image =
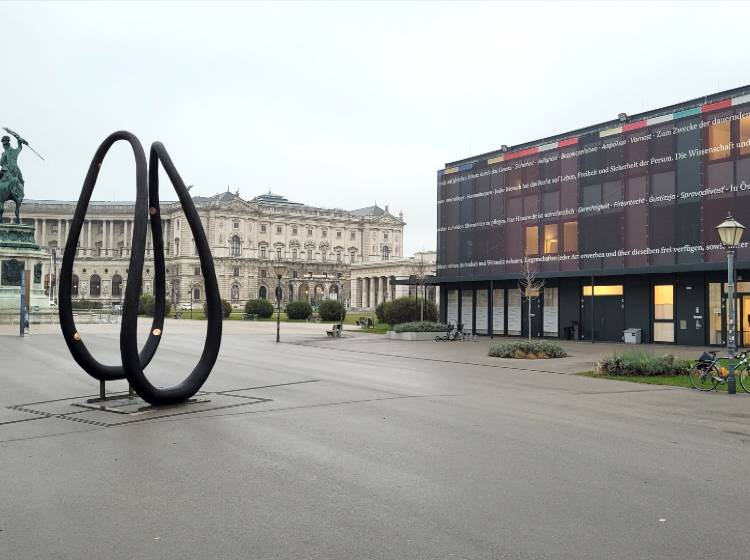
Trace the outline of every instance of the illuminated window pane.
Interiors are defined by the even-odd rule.
[[[654,287],[654,318],[657,320],[671,320],[674,318],[673,311],[673,285],[658,285]]]
[[[563,232],[564,252],[568,253],[577,251],[577,221],[572,221],[570,222],[565,222],[563,225]]]
[[[746,155],[750,154],[750,116],[740,118],[739,127],[739,143],[741,144],[745,143],[748,145],[741,145],[739,149],[739,155]]]
[[[731,123],[729,121],[710,125],[708,135],[709,149],[716,148],[708,153],[708,160],[716,160],[725,158],[730,156],[730,127]]]
[[[654,342],[674,342],[674,322],[670,321],[668,322],[658,322],[654,323]]]
[[[531,226],[526,228],[526,255],[536,255],[538,252],[538,226]]]
[[[604,285],[602,286],[594,286],[594,296],[623,296],[623,285]],[[591,296],[592,290],[591,286],[582,286],[582,296]]]
[[[544,226],[544,254],[556,254],[558,251],[558,224],[548,224]]]

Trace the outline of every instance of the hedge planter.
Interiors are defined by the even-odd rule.
[[[418,341],[425,341],[429,340],[434,341],[436,334],[435,332],[402,332],[388,331],[387,335],[389,339],[395,340]]]
[[[523,359],[539,359],[560,358],[567,357],[566,352],[558,344],[542,341],[521,341],[517,342],[493,344],[490,348],[489,355],[493,357]]]

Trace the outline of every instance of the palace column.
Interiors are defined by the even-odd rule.
[[[47,245],[46,234],[46,219],[43,218],[41,221],[42,223],[42,234],[41,241],[40,245],[46,246]]]
[[[62,220],[58,218],[57,223],[57,245],[59,249],[61,247],[62,231]]]
[[[89,252],[90,255],[93,248],[92,233],[92,221],[88,219],[87,236],[87,244],[86,246]]]

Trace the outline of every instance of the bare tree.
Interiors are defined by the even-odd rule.
[[[530,261],[528,256],[525,256],[521,264],[521,277],[519,280],[519,287],[521,288],[523,296],[527,301],[528,307],[528,337],[530,341],[532,337],[531,318],[531,302],[533,297],[539,297],[539,293],[545,284],[544,280],[537,278],[537,273],[534,266]]]
[[[424,316],[424,303],[426,298],[425,287],[427,278],[432,275],[431,274],[433,264],[425,258],[424,252],[420,252],[413,260],[414,261],[410,267],[410,276],[414,277],[415,285],[415,296],[418,300],[418,289],[420,285],[422,288],[422,298],[420,308],[420,322],[423,322]]]

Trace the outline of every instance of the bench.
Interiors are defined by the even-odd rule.
[[[342,326],[341,324],[334,324],[331,329],[326,331],[327,336],[332,337],[339,337],[341,336]]]
[[[243,316],[243,320],[256,320],[258,316],[257,314],[249,314],[245,313]]]
[[[356,322],[356,325],[360,326],[362,328],[374,328],[374,323],[372,319],[368,317],[359,317]]]

